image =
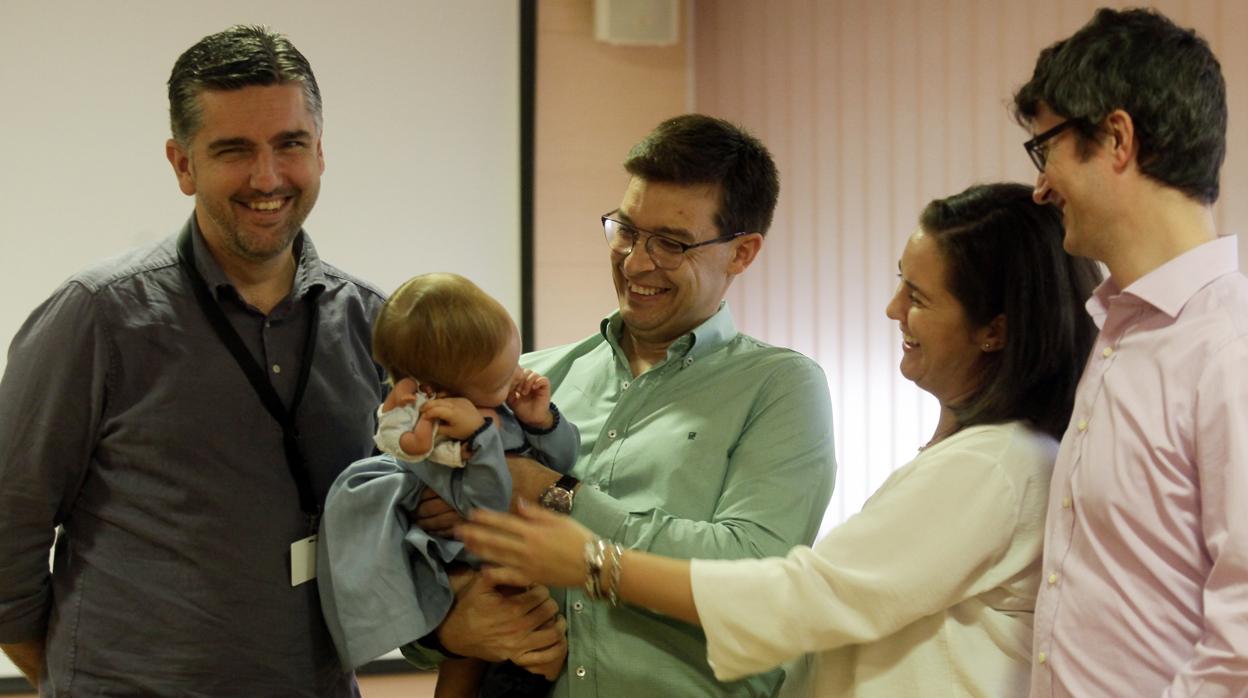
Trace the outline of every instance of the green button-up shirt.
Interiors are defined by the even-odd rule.
[[[791,350],[769,346],[737,332],[727,306],[668,348],[666,360],[634,378],[619,343],[622,324],[618,312],[603,321],[601,332],[579,343],[526,355],[521,363],[551,379],[554,401],[582,433],[581,451],[573,473],[582,480],[571,515],[598,534],[628,547],[679,558],[729,559],[780,556],[796,545],[812,543],[831,495],[835,470],[830,399],[826,379],[817,363]],[[568,624],[569,656],[552,695],[563,697],[714,696],[771,696],[785,677],[779,670],[731,683],[716,682],[707,664],[705,637],[699,628],[632,606],[617,608],[587,599],[583,589],[561,591]],[[767,599],[742,599],[742,603],[769,603]]]

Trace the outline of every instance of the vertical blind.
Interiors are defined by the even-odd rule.
[[[1076,31],[1102,3],[1069,0],[1040,4],[1018,0],[697,0],[692,12],[691,81],[695,109],[739,123],[761,138],[774,153],[781,172],[782,198],[762,255],[728,292],[740,329],[770,343],[789,346],[817,360],[826,372],[833,398],[838,467],[837,487],[824,523],[825,530],[852,515],[895,468],[910,460],[934,430],[938,409],[934,400],[899,375],[901,332],[883,313],[895,285],[897,259],[922,207],[930,200],[955,193],[974,183],[1005,180],[1033,183],[1036,174],[1020,144],[1029,137],[1013,120],[1009,108],[1014,90],[1029,78],[1039,49]],[[1235,38],[1248,36],[1248,3],[1239,0],[1151,3],[1182,26],[1194,27],[1213,45],[1227,78],[1231,130],[1216,219],[1222,234],[1235,233],[1248,217],[1248,146],[1237,124],[1248,117],[1248,44]]]

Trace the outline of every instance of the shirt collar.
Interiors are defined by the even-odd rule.
[[[1111,277],[1101,283],[1087,303],[1088,312],[1100,327],[1113,299],[1120,295],[1131,296],[1152,306],[1172,318],[1176,317],[1191,297],[1202,288],[1217,278],[1238,269],[1237,237],[1232,234],[1200,245],[1170,260],[1146,274],[1124,289],[1120,289]]]
[[[670,345],[667,351],[667,360],[679,357],[698,359],[715,351],[733,339],[738,333],[726,300],[721,302],[716,313],[688,333],[679,338]],[[600,331],[604,338],[611,346],[617,355],[624,356],[620,344],[623,327],[622,319],[618,309],[601,321]]]
[[[301,298],[314,287],[326,287],[326,279],[323,265],[309,236],[301,229],[294,240],[293,249],[297,264],[294,282],[294,298]],[[195,267],[219,300],[221,290],[228,288],[232,294],[237,292],[234,286],[219,265],[208,248],[194,213],[190,217],[188,224],[191,230],[192,246],[195,262]]]

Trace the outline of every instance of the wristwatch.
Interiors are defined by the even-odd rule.
[[[539,503],[549,510],[565,514],[570,514],[573,505],[574,489],[581,481],[569,474],[562,476],[559,480],[544,491],[539,498]]]

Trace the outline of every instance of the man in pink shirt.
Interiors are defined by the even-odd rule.
[[[1111,273],[1086,306],[1101,330],[1082,377],[1056,463],[1047,516],[1043,578],[1035,618],[1031,696],[1248,696],[1248,280],[1238,272],[1236,238],[1217,236],[1212,212],[1225,153],[1226,101],[1220,66],[1204,40],[1152,10],[1100,10],[1080,31],[1041,52],[1032,79],[1015,94],[1016,118],[1035,135],[1024,147],[1040,171],[1034,199],[1057,206],[1064,215],[1066,251],[1102,261]]]

